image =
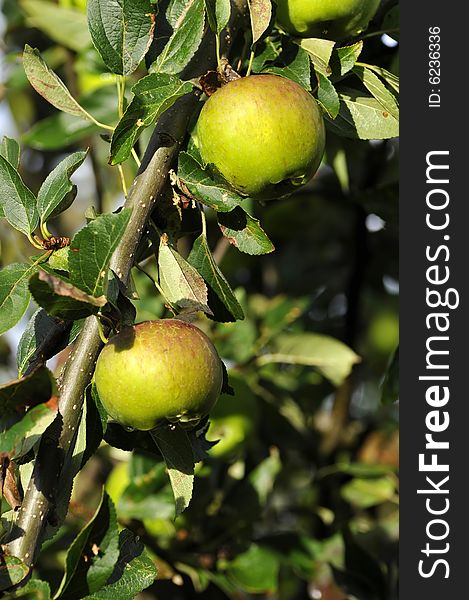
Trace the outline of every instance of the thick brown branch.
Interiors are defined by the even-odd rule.
[[[81,417],[84,392],[92,377],[96,360],[102,345],[95,317],[90,317],[86,321],[72,354],[66,364],[59,388],[60,394],[59,414],[51,429],[41,442],[30,482],[12,534],[14,538],[8,545],[8,551],[30,565],[34,563],[44,526],[53,516],[55,495],[59,481],[61,486],[68,484],[62,480],[62,469],[65,458],[72,450]],[[130,223],[113,257],[112,268],[126,285],[138,243],[154,204],[166,181],[171,162],[186,131],[187,123],[197,101],[195,93],[181,99],[159,122],[143,161],[141,173],[137,176],[130,192],[126,205],[133,209]]]
[[[74,474],[67,471],[81,417],[85,391],[91,380],[96,360],[102,346],[96,319],[90,316],[86,321],[64,370],[60,385],[60,400],[58,417],[42,437],[30,482],[26,490],[25,497],[6,548],[9,553],[20,558],[29,566],[33,565],[40,547],[46,523],[56,521],[54,504],[58,487],[70,486],[70,478]],[[188,121],[198,99],[195,92],[180,99],[159,121],[144,156],[140,170],[130,191],[126,206],[133,208],[130,223],[112,259],[111,267],[126,286],[133,263],[136,249],[153,207],[165,185],[170,167],[186,131]],[[213,65],[215,58],[212,52],[199,52],[199,57],[191,65],[191,73],[184,73],[183,78],[188,79],[199,76]],[[245,5],[244,0],[235,0],[236,7]],[[210,44],[213,37],[210,33],[204,40]],[[226,42],[231,42],[234,36],[232,31]]]

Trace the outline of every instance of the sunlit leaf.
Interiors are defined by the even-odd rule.
[[[160,115],[173,105],[177,99],[192,91],[193,87],[191,83],[182,81],[177,77],[163,73],[161,74],[151,74],[139,80],[132,90],[134,97],[125,112],[114,131],[111,143],[111,164],[117,164],[125,160],[130,156],[132,148],[143,130],[151,125],[158,119]]]
[[[0,145],[0,155],[2,156],[11,164],[14,169],[18,169],[20,158],[20,148],[18,142],[14,139],[4,136]]]
[[[335,46],[335,42],[329,40],[316,38],[308,38],[302,40],[299,43],[302,48],[308,53],[315,69],[320,73],[327,77],[329,77],[332,71],[329,64],[334,46]]]
[[[222,318],[221,320],[236,320],[244,318],[244,313],[229,284],[214,259],[211,253],[205,235],[200,235],[194,242],[188,261],[202,276],[209,287],[208,300],[209,305],[217,319],[217,311],[214,305],[210,300],[212,294],[215,294],[228,313],[229,319]]]
[[[163,426],[157,429],[152,430],[151,434],[165,461],[174,495],[176,511],[176,516],[182,513],[188,506],[192,497],[194,477],[194,458],[191,444],[185,430],[179,425],[173,425],[171,426]]]
[[[56,216],[68,208],[73,201],[75,194],[69,194],[76,188],[70,180],[70,176],[79,168],[86,158],[87,152],[81,151],[70,155],[58,164],[56,168],[51,172],[43,183],[38,193],[37,202],[37,206],[40,217],[42,223],[47,222],[47,220]]]
[[[211,28],[215,33],[220,34],[227,25],[229,21],[231,12],[231,5],[230,0],[205,0],[205,2],[209,24]]]
[[[65,573],[55,597],[60,595],[65,597],[67,588],[72,589],[75,598],[83,598],[87,594],[95,592],[101,589],[113,572],[114,568],[119,557],[119,537],[115,509],[112,502],[107,494],[103,492],[100,504],[92,518],[80,532],[69,547],[65,563]]]
[[[153,37],[154,25],[154,19],[153,6],[150,0],[87,0],[87,12],[89,28],[93,42],[109,70],[115,74],[128,75],[135,71],[148,50]]]
[[[224,236],[236,247],[241,251],[248,254],[255,255],[266,254],[275,250],[274,246],[260,225],[258,220],[252,217],[245,211],[240,206],[228,213],[219,213],[217,217],[219,226]]]
[[[193,266],[186,261],[178,252],[169,245],[166,238],[162,236],[159,250],[158,259],[159,276],[161,288],[167,301],[176,306],[182,309],[200,310],[211,314],[211,311],[207,304],[208,299],[207,294],[207,288],[202,277]]]
[[[70,278],[72,283],[88,294],[97,298],[106,293],[108,268],[113,253],[119,242],[131,215],[131,209],[124,209],[116,214],[102,214],[88,224],[75,235],[71,243],[69,256]]]
[[[252,34],[252,43],[255,44],[260,39],[267,29],[270,23],[272,16],[272,5],[271,0],[248,0],[248,5],[250,14]]]
[[[342,342],[329,336],[304,332],[306,333],[282,333],[273,340],[271,352],[263,354],[257,360],[259,365],[274,363],[296,364],[315,367],[336,386],[340,385],[350,373],[354,364],[360,362],[360,357]]]
[[[98,591],[90,595],[85,596],[82,600],[128,600],[136,597],[142,591],[149,587],[155,579],[157,572],[154,562],[147,553],[143,544],[131,531],[125,529],[119,533],[119,557],[114,570],[107,582],[105,586]]]
[[[15,263],[7,266],[0,271],[0,335],[15,325],[21,318],[25,312],[29,304],[30,298],[28,287],[29,278],[35,272],[36,267],[24,264],[19,264]]]
[[[150,71],[153,73],[164,73],[176,75],[182,71],[188,64],[197,50],[201,42],[204,30],[205,12],[204,0],[189,0],[185,5],[185,9],[179,16],[173,26],[174,32],[155,61],[151,66]]]
[[[25,235],[30,236],[35,230],[39,223],[39,218],[36,206],[36,198],[29,188],[25,185],[21,177],[14,167],[0,154],[0,205],[7,220],[13,227]]]
[[[340,76],[343,76],[353,68],[361,53],[363,48],[363,41],[361,40],[351,45],[339,47],[334,50],[333,58],[337,57],[337,60],[339,64],[339,70]]]
[[[42,31],[50,38],[59,44],[75,51],[81,51],[85,48],[90,45],[91,41],[87,25],[86,17],[82,12],[69,7],[62,6],[43,0],[20,0],[20,4],[27,16],[27,22],[29,26],[34,27]]]
[[[214,178],[206,171],[202,167],[192,156],[185,152],[179,153],[178,171],[178,175],[194,197],[207,206],[219,212],[228,212],[232,210],[242,202],[243,198],[229,188],[227,184],[219,178]]]
[[[368,90],[376,99],[380,103],[384,110],[388,112],[397,120],[399,120],[399,108],[395,97],[386,87],[383,83],[371,70],[361,66],[355,66],[353,70]]]
[[[345,137],[364,139],[387,139],[399,136],[399,122],[392,114],[383,109],[382,105],[374,98],[363,96],[362,92],[351,90],[339,94],[341,102],[340,110],[335,120],[327,120],[327,124],[330,129],[336,133]]]
[[[47,65],[42,58],[37,50],[26,44],[23,54],[23,66],[29,81],[34,89],[51,104],[58,109],[69,114],[80,117],[87,120],[93,120],[90,116],[73,97],[69,90],[62,81]]]

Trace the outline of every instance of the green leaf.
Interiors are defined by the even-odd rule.
[[[399,348],[397,348],[391,359],[391,361],[384,378],[381,388],[382,393],[381,400],[384,405],[392,405],[398,400],[399,396]]]
[[[45,223],[51,218],[56,216],[68,208],[73,201],[76,193],[76,188],[70,180],[70,176],[79,168],[84,161],[87,155],[87,151],[80,151],[70,155],[60,162],[54,170],[49,174],[39,190],[37,200],[37,206],[40,217],[41,223]],[[74,194],[70,194],[73,190]]]
[[[0,592],[1,592],[19,583],[28,575],[30,570],[28,566],[22,562],[19,558],[5,554],[0,557]]]
[[[4,431],[20,419],[22,415],[21,410],[27,406],[32,407],[47,402],[51,397],[54,391],[53,378],[49,370],[45,366],[40,366],[26,376],[7,383],[0,386],[0,430]]]
[[[399,123],[391,114],[384,110],[379,102],[374,98],[368,97],[364,97],[361,92],[351,90],[339,94],[341,102],[341,105],[339,113],[333,122],[326,115],[326,121],[329,128],[334,132],[345,137],[363,139],[387,139],[399,136]]]
[[[83,450],[80,456],[79,469],[83,468],[85,464],[94,454],[101,443],[107,428],[108,415],[101,403],[94,382],[87,387],[85,394],[85,398],[84,413],[82,417],[83,422],[84,436]]]
[[[394,476],[390,475],[385,477],[363,479],[359,478],[355,478],[341,487],[341,493],[342,498],[355,506],[362,508],[367,508],[381,504],[394,498],[396,493],[396,488]]]
[[[231,5],[230,0],[205,0],[205,4],[210,27],[218,36],[227,25],[229,21],[231,13]]]
[[[240,207],[238,207],[228,213],[219,213],[217,216],[220,228],[223,234],[230,242],[242,252],[252,255],[257,255],[266,254],[275,250],[274,246],[261,227],[258,220],[252,217]]]
[[[156,567],[146,552],[143,543],[130,531],[125,529],[119,533],[119,558],[114,570],[106,585],[98,591],[83,598],[83,600],[129,600],[136,597],[142,591],[149,587],[155,579],[156,575]]]
[[[87,5],[88,24],[93,42],[110,72],[127,76],[134,72],[137,68],[147,52],[153,38],[154,28],[154,16],[152,3],[148,0],[88,0]]]
[[[272,16],[272,5],[271,0],[248,0],[248,4],[250,15],[252,34],[252,44],[254,45],[263,35],[269,26]]]
[[[32,316],[27,325],[21,337],[18,345],[16,358],[18,371],[18,376],[22,376],[27,368],[30,360],[37,351],[48,339],[57,322],[56,318],[50,317],[43,309],[38,309]]]
[[[132,90],[134,97],[117,126],[113,134],[111,144],[111,156],[110,163],[114,165],[122,162],[128,158],[135,143],[143,130],[153,124],[160,116],[164,112],[174,104],[177,99],[192,91],[193,87],[191,83],[182,81],[173,75],[163,74],[150,74],[139,81],[133,86]]]
[[[120,240],[129,220],[131,213],[131,209],[124,209],[116,214],[105,214],[101,215],[87,225],[74,236],[70,246],[69,262],[71,282],[85,292],[94,297],[100,297],[106,293],[108,268],[112,255]]]
[[[167,301],[181,309],[198,310],[211,314],[211,311],[207,304],[208,300],[207,288],[203,279],[196,269],[192,266],[173,248],[168,243],[166,236],[162,236],[159,249],[158,260],[159,279],[162,291]]]
[[[283,296],[278,296],[266,304],[262,303],[256,312],[262,320],[261,326],[262,330],[262,339],[267,342],[273,337],[287,328],[300,317],[307,309],[309,302],[309,298],[291,298]]]
[[[3,156],[4,159],[8,161],[13,168],[17,170],[20,162],[20,149],[19,145],[17,141],[4,135],[2,139],[2,143],[0,145],[0,156]],[[0,219],[4,218],[5,214],[0,199]]]
[[[288,51],[281,54],[278,61],[281,62],[281,66],[268,66],[263,69],[262,73],[270,73],[291,79],[300,85],[305,89],[311,91],[311,62],[307,52],[302,48],[294,44],[290,44],[294,49],[294,53]]]
[[[27,77],[33,88],[51,104],[59,110],[87,120],[93,120],[91,116],[87,113],[73,97],[68,89],[59,77],[49,68],[40,55],[38,51],[26,44],[23,54],[23,64]]]
[[[279,41],[271,38],[268,38],[260,42],[256,47],[256,54],[252,63],[252,70],[255,74],[261,72],[268,64],[272,64],[281,54],[281,45]]]
[[[318,83],[317,97],[318,101],[327,113],[332,119],[336,118],[340,109],[340,98],[334,86],[329,79],[320,73],[316,72]]]
[[[168,481],[165,464],[161,463],[153,466],[150,470],[146,469],[144,473],[132,473],[130,482],[124,490],[119,500],[118,507],[118,513],[120,518],[129,519],[137,519],[142,520],[155,518],[155,514],[160,519],[173,519],[175,511],[174,496]]]
[[[36,198],[29,188],[25,185],[19,174],[13,166],[2,156],[0,156],[0,206],[3,210],[4,215],[11,226],[29,237],[38,226],[39,219],[36,207]]]
[[[257,360],[258,365],[273,363],[298,364],[317,368],[334,386],[340,386],[351,372],[353,365],[360,361],[360,357],[347,346],[338,340],[329,336],[311,333],[286,333],[280,335],[272,341],[272,352],[261,355]]]
[[[327,77],[329,77],[332,71],[329,64],[334,46],[335,46],[335,42],[329,40],[316,38],[308,38],[300,41],[299,45],[308,53],[316,71]]]
[[[176,516],[182,513],[189,504],[192,496],[194,476],[194,459],[192,447],[186,432],[179,424],[174,425],[165,426],[152,430],[151,435],[162,455],[165,461],[174,496],[175,502]]]
[[[231,288],[215,261],[210,251],[206,237],[202,233],[195,241],[189,256],[187,260],[198,272],[204,279],[208,286],[208,303],[217,319],[218,312],[211,298],[215,294],[216,296],[228,313],[224,319],[222,314],[222,321],[232,321],[244,319],[244,313]]]
[[[30,299],[30,295],[28,289],[28,282],[29,278],[34,272],[36,267],[24,264],[13,263],[9,265],[0,271],[0,335],[15,325],[23,315],[28,307]]]
[[[64,576],[59,588],[54,597],[69,600],[78,600],[101,589],[106,583],[113,572],[119,556],[119,537],[115,509],[107,493],[103,491],[101,502],[91,520],[81,531],[72,543],[67,553]]]
[[[360,478],[374,478],[383,475],[389,475],[393,468],[392,466],[384,464],[368,463],[360,463],[338,462],[334,466],[326,467],[325,471],[329,474],[335,472],[342,473]]]
[[[219,212],[229,212],[239,205],[244,199],[235,192],[230,189],[226,183],[219,178],[212,178],[192,156],[185,152],[179,153],[178,168],[178,176],[184,183],[190,192],[194,197],[207,206]]]
[[[28,410],[21,419],[10,427],[5,431],[0,433],[0,452],[8,455],[10,459],[17,459],[27,454],[40,440],[43,433],[55,419],[57,411],[43,403]]]
[[[231,13],[231,4],[230,0],[215,0],[215,9],[217,28],[216,26],[216,31],[219,35],[228,24],[230,19]]]
[[[90,304],[95,307],[102,308],[107,302],[105,295],[97,296],[92,296],[88,294],[81,289],[75,286],[65,274],[59,273],[54,271],[46,264],[44,262],[38,272],[39,280],[47,283],[52,291],[57,295],[66,297]]]
[[[227,571],[231,580],[238,586],[245,591],[249,593],[274,593],[278,587],[278,582],[280,562],[279,557],[271,550],[253,543],[246,552],[238,555],[228,566]]]
[[[13,592],[10,597],[15,599],[20,598],[24,600],[50,600],[51,597],[50,592],[50,588],[48,583],[44,581],[36,579],[31,579],[26,585]]]
[[[35,27],[43,32],[54,41],[61,45],[76,51],[81,51],[85,48],[90,45],[91,41],[88,29],[86,18],[81,11],[68,8],[43,0],[20,0],[20,4],[27,16],[27,24],[31,27]]]
[[[362,51],[363,47],[363,41],[361,40],[351,45],[341,47],[337,47],[333,55],[333,59],[337,58],[339,64],[338,68],[340,76],[344,76],[348,72],[354,67]]]
[[[363,83],[368,90],[376,99],[380,103],[384,110],[391,114],[396,120],[399,120],[399,108],[395,96],[391,93],[377,76],[370,70],[361,66],[355,66],[353,71]]]
[[[173,33],[160,54],[150,68],[150,73],[165,73],[175,75],[179,73],[187,66],[197,50],[201,42],[204,29],[205,13],[204,0],[188,0],[184,11],[173,25]]]
[[[98,312],[100,304],[96,305],[83,300],[78,300],[71,295],[67,296],[56,294],[50,286],[48,282],[40,279],[39,274],[35,274],[29,281],[29,289],[34,299],[38,305],[45,309],[49,315],[72,321],[87,317]],[[70,294],[75,294],[80,291],[65,280],[63,280],[69,287]],[[48,279],[52,283],[52,279]],[[83,292],[83,297],[86,297]]]
[[[190,0],[170,0],[165,15],[165,19],[174,31],[181,23],[184,18],[187,11],[190,5]]]
[[[65,247],[60,249],[53,252],[54,253],[50,256],[47,264],[51,267],[51,269],[65,272],[69,272],[69,266],[68,262],[70,251],[69,245]]]
[[[270,456],[269,456],[258,464],[249,475],[249,481],[251,482],[259,497],[261,504],[264,505],[273,489],[277,476],[282,470],[282,464],[278,449],[274,447],[270,451]]]
[[[19,166],[20,158],[20,147],[17,141],[4,135],[0,147],[0,155],[4,157],[12,166],[13,168],[17,170]]]
[[[399,94],[399,78],[385,69],[374,65],[365,64],[366,68],[374,72],[380,76],[387,84]]]
[[[59,112],[38,122],[22,136],[22,142],[37,150],[53,150],[66,148],[100,130],[96,124],[83,118],[62,112]],[[80,103],[86,112],[91,112],[100,121],[106,123],[114,122],[117,118],[115,95],[115,86],[106,86],[96,90],[80,99]]]

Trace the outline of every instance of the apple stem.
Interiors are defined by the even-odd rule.
[[[221,59],[220,42],[220,38],[219,34],[216,34],[215,38],[216,46],[216,51],[217,65],[220,70],[221,67]]]
[[[128,190],[122,165],[120,163],[118,166],[118,170],[120,178],[121,185],[125,199],[128,195]]]
[[[207,235],[207,231],[206,218],[203,206],[201,206],[200,209],[202,225],[202,233],[205,238]]]
[[[118,112],[119,118],[122,118],[124,110],[123,109],[124,105],[125,83],[125,77],[121,75],[116,75],[116,83],[118,99]]]
[[[109,338],[105,335],[103,327],[101,320],[100,321],[101,316],[99,313],[96,317],[98,324],[98,330],[100,338],[103,343],[103,344],[107,344],[109,340]]]
[[[255,55],[255,53],[254,46],[252,50],[251,50],[248,67],[246,75],[246,77],[250,76],[252,70],[253,62]]]

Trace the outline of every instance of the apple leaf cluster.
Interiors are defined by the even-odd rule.
[[[314,307],[307,295],[288,300],[246,298],[219,265],[228,248],[237,249],[250,266],[240,274],[249,280],[249,269],[270,286],[269,266],[277,236],[265,224],[261,200],[275,198],[274,211],[292,191],[321,190],[321,163],[335,169],[339,196],[350,191],[347,144],[371,140],[393,140],[399,133],[398,77],[368,54],[366,27],[376,11],[376,6],[338,36],[283,20],[287,2],[266,0],[95,0],[52,3],[41,0],[23,0],[19,16],[10,5],[9,19],[22,21],[28,36],[20,64],[12,64],[7,87],[12,94],[31,88],[45,118],[33,119],[18,141],[5,135],[0,142],[0,335],[21,327],[14,378],[0,385],[1,562],[0,591],[13,597],[131,599],[154,583],[157,571],[177,586],[187,580],[200,593],[212,587],[231,599],[243,594],[279,594],[280,574],[289,569],[306,582],[314,576],[312,564],[328,565],[328,550],[295,533],[294,545],[282,554],[267,542],[267,531],[253,526],[258,511],[278,510],[269,503],[287,463],[275,442],[260,450],[255,436],[262,431],[261,407],[281,440],[287,431],[307,454],[312,448],[308,433],[313,423],[283,390],[322,386],[331,393],[343,393],[359,355],[315,321],[313,331],[302,331],[297,321],[313,322]],[[222,397],[211,422],[204,409],[190,428],[164,421],[132,431],[109,419],[93,377],[96,360],[107,337],[139,321],[146,309],[148,321],[165,317],[194,321],[210,335],[232,374],[234,397],[226,371],[215,381]],[[65,543],[63,524],[75,514],[74,486],[104,446],[109,466],[125,461],[131,474],[118,499],[103,491],[73,525],[75,540],[60,551],[65,557],[59,578],[33,574],[44,540],[51,547]],[[354,504],[366,479],[369,507],[396,498],[393,468],[359,473],[340,468],[350,479],[340,488],[341,497]],[[246,85],[259,88],[258,81],[273,83],[265,99],[270,108],[239,126],[233,137],[230,91]],[[367,35],[396,27],[393,14],[377,12]],[[227,96],[217,107],[216,126],[204,140],[202,121],[210,106]],[[397,366],[393,361],[386,380],[385,403],[393,405]],[[208,550],[192,561],[186,542],[188,534]],[[385,598],[382,567],[373,562],[377,582],[373,597]],[[42,152],[44,168],[31,175],[32,153]],[[355,537],[347,531],[339,539],[349,550],[356,547]],[[335,568],[337,583],[346,580],[350,564]],[[206,531],[197,526],[197,518],[208,514],[214,519]],[[246,172],[247,152],[256,126],[263,130],[252,148]],[[102,176],[119,190],[111,204]],[[92,173],[97,200],[87,190],[85,172]],[[238,185],[237,163],[247,176],[248,184]],[[244,523],[232,511],[241,505],[247,510]],[[187,376],[197,365],[187,363],[177,368]],[[116,389],[120,373],[111,374],[108,384]],[[172,395],[168,402],[179,393],[169,385],[161,391]],[[143,280],[152,290],[139,298]],[[230,167],[217,159],[227,150]],[[7,258],[13,246],[21,249],[10,262]],[[253,449],[254,463],[240,458]],[[261,147],[264,133],[270,135],[267,147]],[[286,477],[294,487],[295,468]],[[216,90],[204,85],[208,74]],[[332,439],[319,452],[326,456]],[[300,12],[310,3],[299,0]]]

